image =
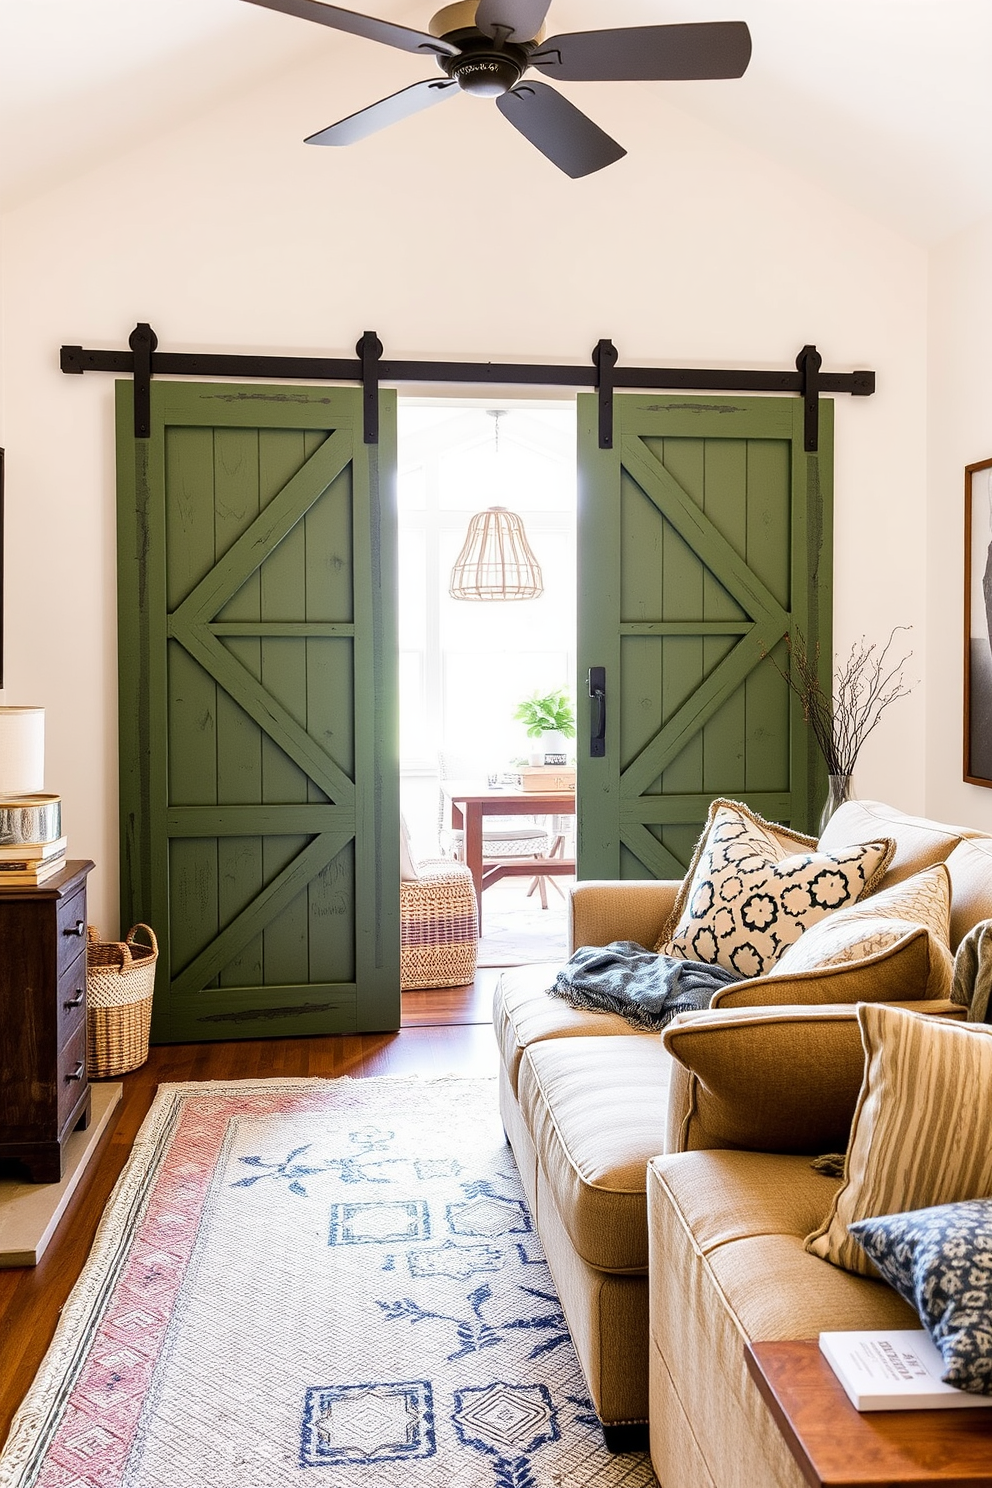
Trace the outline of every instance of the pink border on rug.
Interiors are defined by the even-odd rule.
[[[185,1104],[152,1183],[151,1194],[101,1322],[36,1479],[37,1488],[117,1488],[133,1445],[141,1410],[196,1240],[203,1210],[230,1119],[240,1115],[257,1116],[341,1108],[339,1085],[333,1095],[318,1081],[294,1092],[266,1095],[259,1091],[242,1095],[196,1096],[195,1104]]]

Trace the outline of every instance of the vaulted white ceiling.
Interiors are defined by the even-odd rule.
[[[685,111],[799,171],[918,242],[935,243],[992,212],[992,0],[553,0],[549,21],[553,30],[714,19],[746,19],[754,39],[753,60],[744,78],[734,82],[625,85],[659,90]],[[369,103],[396,86],[379,87],[380,46],[341,39],[331,30],[235,0],[0,0],[0,206],[9,208],[101,159],[123,152],[306,60],[326,56],[331,96],[337,57],[362,58]],[[436,5],[405,0],[359,0],[355,7],[424,29]],[[315,101],[314,126],[328,122],[326,93]],[[423,62],[409,57],[410,82],[425,75]],[[402,124],[395,130],[396,149],[403,149]]]

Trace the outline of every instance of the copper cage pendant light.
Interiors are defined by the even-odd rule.
[[[471,519],[464,544],[453,566],[448,593],[455,599],[474,601],[511,601],[538,598],[543,592],[543,578],[541,568],[529,544],[521,517],[499,504],[476,514]],[[499,449],[499,413],[494,411],[497,460]]]

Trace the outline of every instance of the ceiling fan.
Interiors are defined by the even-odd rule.
[[[543,26],[551,0],[467,0],[446,6],[433,17],[426,33],[315,0],[248,0],[253,3],[435,59],[445,77],[422,80],[310,136],[306,144],[348,145],[462,92],[494,98],[502,115],[534,146],[571,178],[584,176],[616,162],[627,152],[567,99],[548,85],[523,76],[532,67],[547,77],[569,81],[637,81],[734,78],[743,75],[751,55],[751,36],[744,22],[708,22],[635,27],[556,35],[545,40]]]

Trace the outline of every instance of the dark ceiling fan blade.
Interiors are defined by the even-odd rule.
[[[407,51],[448,55],[457,55],[458,49],[449,43],[425,33],[324,3],[320,0],[247,0],[257,5],[318,23]]]
[[[521,43],[533,40],[538,35],[549,8],[551,0],[479,0],[475,23],[478,29],[493,37],[502,32],[504,40]]]
[[[451,80],[433,79],[416,83],[397,93],[379,101],[307,138],[305,142],[310,144],[339,146],[351,144],[424,110],[458,93],[458,84]]]
[[[745,22],[704,22],[697,23],[636,27],[559,35],[548,39],[531,58],[531,64],[550,77],[571,81],[635,81],[733,78],[743,75],[751,56],[751,37]]]
[[[542,83],[526,81],[496,99],[496,106],[508,121],[543,154],[571,178],[578,178],[602,169],[623,157],[627,152],[560,93]]]

